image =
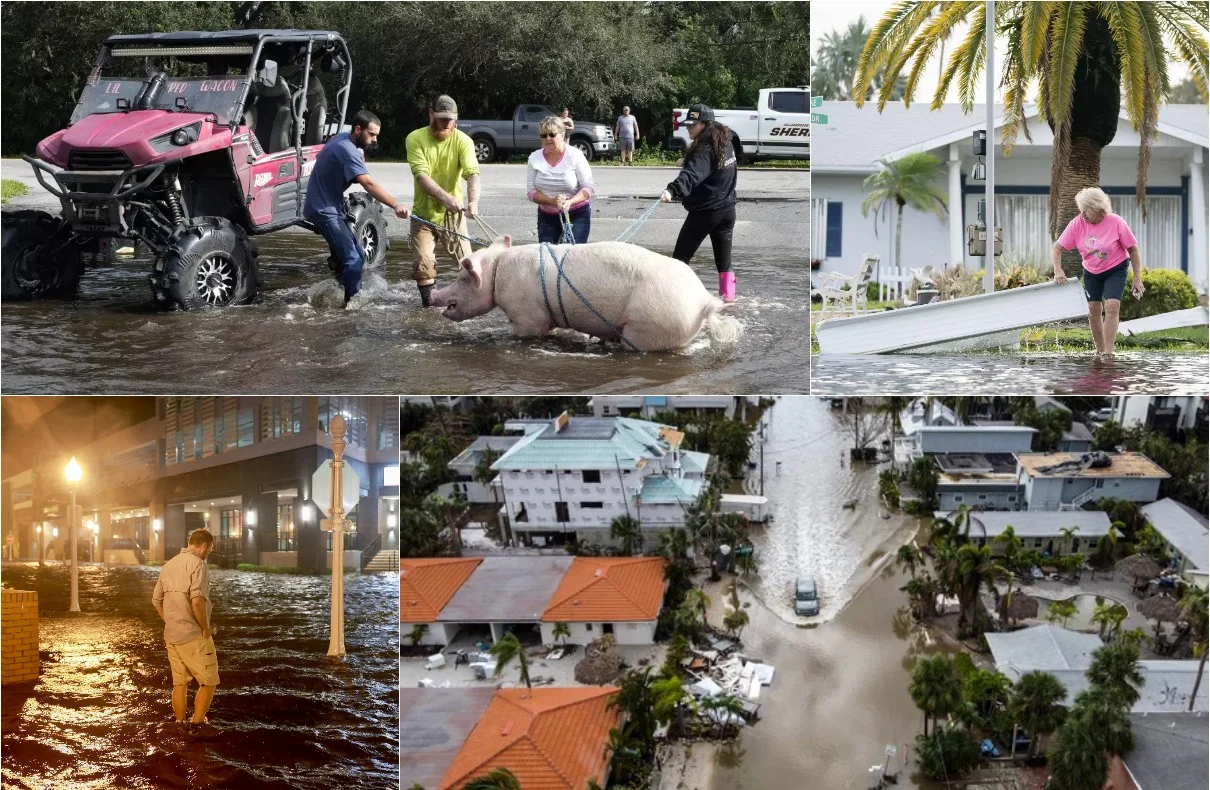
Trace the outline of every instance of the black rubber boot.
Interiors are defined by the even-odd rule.
[[[431,307],[431,293],[434,287],[434,283],[427,285],[419,285],[418,288],[420,294],[423,307]]]

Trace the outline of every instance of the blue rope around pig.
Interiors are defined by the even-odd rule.
[[[565,280],[568,287],[577,298],[624,343],[635,351],[642,351],[636,345],[624,336],[622,329],[606,319],[574,285],[564,271],[564,263],[569,250],[564,250],[562,258],[558,257],[552,245],[548,243],[539,243],[539,279],[545,305],[552,322],[558,325],[548,294],[545,275],[546,265],[546,256],[548,252],[557,272],[556,285],[556,297],[563,319],[563,326],[570,327],[562,295],[562,284]]]

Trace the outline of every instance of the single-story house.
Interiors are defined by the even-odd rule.
[[[1140,452],[1107,453],[1111,463],[1103,467],[1089,465],[1091,454],[1056,452],[1021,454],[1017,456],[1019,481],[1023,484],[1029,510],[1051,511],[1078,508],[1088,502],[1106,498],[1125,499],[1141,503],[1154,502],[1158,497],[1160,483],[1171,475]]]
[[[1205,588],[1207,581],[1207,574],[1210,570],[1210,531],[1206,515],[1170,498],[1166,498],[1143,506],[1141,511],[1164,541],[1166,551],[1177,570]]]
[[[455,643],[495,642],[511,631],[526,645],[559,643],[552,632],[558,622],[569,626],[568,642],[584,644],[604,634],[613,634],[619,644],[652,644],[667,584],[664,575],[664,561],[658,557],[582,557],[544,556],[490,556],[475,558],[401,559],[401,634],[406,642],[413,626],[422,625],[428,628],[418,643],[445,647]]]
[[[888,104],[880,114],[872,101],[860,109],[852,102],[831,101],[818,110],[828,117],[828,123],[813,125],[814,151],[812,166],[812,259],[821,260],[821,271],[852,275],[866,253],[881,256],[879,274],[888,277],[907,275],[910,269],[930,265],[939,270],[961,263],[969,270],[982,268],[984,259],[967,255],[966,226],[977,224],[978,205],[985,195],[985,182],[971,180],[974,163],[972,134],[986,128],[986,106],[977,104],[968,116],[956,102],[932,112],[925,101],[907,108],[900,102]],[[1126,220],[1139,240],[1144,266],[1187,271],[1202,294],[1207,292],[1209,249],[1207,242],[1207,171],[1209,138],[1206,105],[1165,105],[1160,108],[1157,138],[1153,142],[1147,180],[1145,224],[1134,196],[1140,139],[1122,110],[1115,139],[1102,152],[1101,181],[1117,212]],[[1033,142],[1019,134],[1011,157],[1006,157],[998,144],[1003,118],[999,110],[987,145],[995,155],[995,222],[1002,230],[1003,254],[1047,262],[1054,239],[1048,228],[1050,165],[1054,136],[1031,105],[1025,112]],[[893,272],[895,211],[862,217],[863,179],[879,170],[874,161],[883,157],[893,160],[914,152],[929,152],[940,158],[938,185],[947,193],[948,219],[904,208],[901,272]]]
[[[1078,694],[1086,690],[1089,684],[1085,674],[1094,652],[1103,645],[1098,635],[1072,631],[1048,624],[1005,633],[987,633],[985,637],[998,670],[1015,682],[1026,672],[1041,671],[1054,675],[1067,689],[1066,704],[1071,705]],[[1144,681],[1139,700],[1131,710],[1135,713],[1177,713],[1187,710],[1200,665],[1199,660],[1146,660],[1138,662]],[[1209,711],[1207,683],[1200,683],[1193,710]]]
[[[1088,426],[1081,422],[1073,422],[1072,428],[1064,433],[1060,440],[1056,449],[1061,452],[1082,453],[1093,451],[1094,436]]]
[[[1100,538],[1108,534],[1112,523],[1105,512],[1076,510],[1051,512],[1030,511],[1010,512],[970,512],[970,539],[978,545],[988,545],[997,554],[1002,553],[1003,545],[995,540],[1010,525],[1015,535],[1023,541],[1023,547],[1052,555],[1081,553],[1090,554]],[[1075,530],[1070,540],[1064,536],[1063,528]]]
[[[1210,740],[1205,717],[1195,712],[1154,714],[1131,714],[1131,727],[1135,746],[1126,759],[1114,756],[1104,790],[1203,790],[1206,786],[1206,757]]]
[[[498,768],[506,768],[514,774],[522,787],[549,790],[582,790],[591,780],[604,788],[609,780],[610,755],[606,747],[610,730],[621,725],[623,713],[609,705],[618,688],[614,687],[552,687],[496,689],[486,688],[400,688],[401,787],[421,786],[435,790],[456,790]]]

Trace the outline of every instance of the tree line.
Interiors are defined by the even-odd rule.
[[[116,33],[253,28],[325,29],[340,32],[350,47],[354,76],[349,108],[371,107],[385,122],[380,147],[386,155],[403,155],[405,134],[427,122],[426,107],[441,92],[454,96],[466,118],[506,118],[518,103],[535,102],[570,108],[574,117],[611,123],[623,105],[630,105],[648,138],[657,142],[671,136],[671,109],[699,101],[718,107],[754,104],[760,88],[807,84],[809,73],[809,4],[768,2],[554,3],[470,2],[327,3],[323,2],[117,2],[7,3],[0,10],[5,67],[0,78],[4,99],[0,114],[0,148],[5,155],[32,153],[38,141],[65,125],[105,38]]]

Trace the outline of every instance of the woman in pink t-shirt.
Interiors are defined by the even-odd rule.
[[[1097,356],[1112,357],[1118,328],[1121,299],[1124,293],[1128,268],[1133,270],[1132,293],[1136,299],[1141,298],[1145,290],[1141,278],[1141,259],[1137,241],[1126,222],[1113,212],[1109,197],[1100,188],[1086,188],[1077,193],[1075,201],[1080,213],[1072,219],[1053,247],[1052,258],[1055,283],[1062,284],[1068,280],[1061,266],[1061,257],[1064,250],[1078,249],[1083,263],[1083,284],[1089,307],[1089,320]]]

